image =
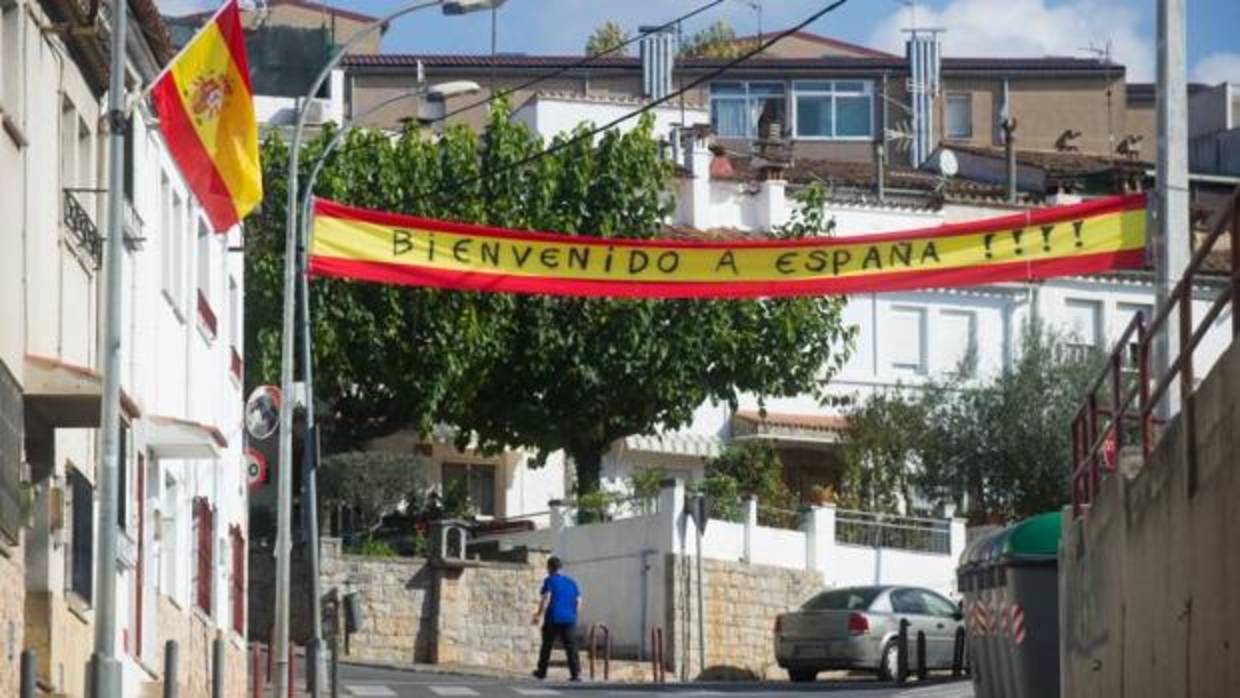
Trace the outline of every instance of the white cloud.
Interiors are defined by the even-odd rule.
[[[952,0],[942,10],[919,7],[916,17],[918,26],[941,27],[947,30],[943,36],[944,54],[950,57],[1031,57],[1054,56],[1089,57],[1085,49],[1092,45],[1102,47],[1111,42],[1113,60],[1126,66],[1128,80],[1134,82],[1153,80],[1155,54],[1152,40],[1140,31],[1140,12],[1125,0],[1067,0],[1051,6],[1049,0]],[[870,38],[871,45],[902,54],[905,36],[900,30],[910,25],[909,8],[900,8],[878,23]]]
[[[1240,53],[1217,52],[1206,56],[1195,65],[1192,72],[1193,81],[1214,85],[1224,82],[1240,83]]]

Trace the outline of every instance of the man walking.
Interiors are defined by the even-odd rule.
[[[540,680],[545,679],[555,639],[559,638],[564,645],[572,682],[580,681],[580,668],[575,635],[577,619],[581,598],[577,584],[561,572],[563,565],[559,557],[551,556],[546,564],[548,574],[541,587],[539,607],[533,618],[533,625],[542,624],[542,640],[538,664],[534,677]]]

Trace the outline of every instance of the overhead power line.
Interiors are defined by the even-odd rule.
[[[773,35],[770,39],[759,43],[756,47],[744,53],[660,98],[654,100],[605,124],[558,142],[540,152],[499,168],[487,171],[479,175],[451,181],[426,195],[438,198],[448,191],[456,192],[462,187],[516,169],[522,168],[583,141],[594,137],[670,101],[723,74],[740,64],[761,53],[779,41],[804,29],[811,24],[846,4],[850,0],[835,0],[796,25]]]
[[[723,3],[726,0],[713,0],[689,12],[643,32],[639,32],[634,36],[603,51],[582,58],[570,64],[539,76],[511,88],[503,90],[488,97],[458,108],[427,122],[433,124],[486,105],[577,69],[588,66],[596,60],[616,53],[649,35],[660,33]]]

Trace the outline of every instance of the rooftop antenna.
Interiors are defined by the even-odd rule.
[[[1097,58],[1104,65],[1104,78],[1106,82],[1107,116],[1108,144],[1109,142],[1108,152],[1114,156],[1116,147],[1113,120],[1113,85],[1111,77],[1111,68],[1114,64],[1112,60],[1112,52],[1113,44],[1109,37],[1101,47],[1091,41],[1089,46],[1080,50]]]

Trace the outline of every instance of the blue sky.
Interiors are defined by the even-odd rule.
[[[945,48],[948,55],[1087,55],[1086,48],[1110,45],[1116,60],[1128,66],[1131,81],[1152,79],[1154,68],[1155,0],[920,0],[917,5],[919,23],[946,27]],[[642,24],[657,24],[695,8],[707,0],[511,0],[498,12],[498,51],[534,53],[578,53],[592,27],[612,17],[631,30]],[[1240,79],[1240,0],[1188,0],[1190,78],[1210,82]],[[490,14],[447,18],[429,10],[398,21],[384,39],[385,52],[473,53],[490,51]],[[900,0],[853,0],[811,27],[813,32],[898,52],[902,40],[899,29],[908,24],[909,8]],[[824,5],[825,0],[762,0],[765,32],[794,24]],[[757,14],[750,6],[758,0],[728,0],[686,27],[689,32],[719,18],[729,19],[741,34],[757,30]],[[376,16],[401,5],[402,0],[319,0]],[[159,0],[168,13],[218,6],[220,0]]]

